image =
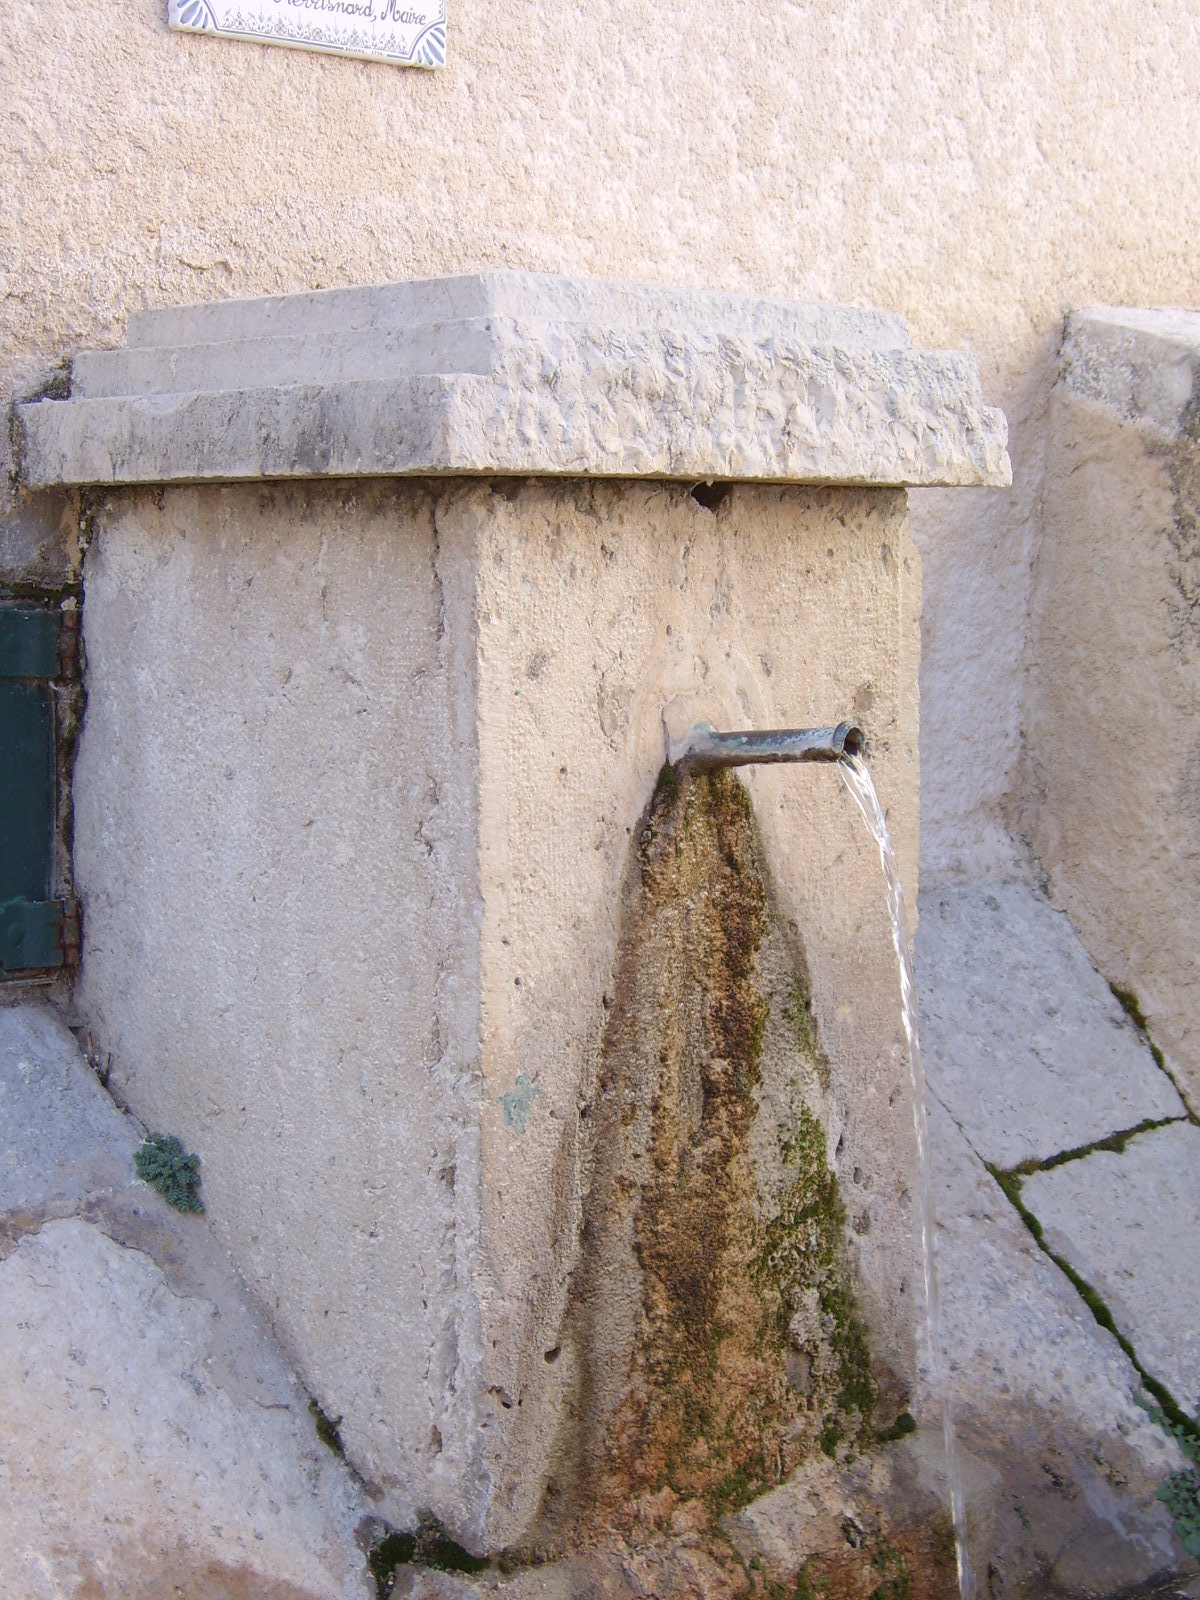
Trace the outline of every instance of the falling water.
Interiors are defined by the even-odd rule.
[[[842,775],[878,845],[883,869],[898,966],[903,1020],[908,1043],[913,1095],[913,1109],[919,1168],[919,1198],[928,1346],[934,1387],[941,1401],[947,1475],[955,1538],[959,1587],[962,1600],[975,1600],[976,1589],[967,1551],[964,1499],[958,1466],[950,1395],[942,1364],[931,1186],[931,1169],[923,1067],[917,1027],[917,999],[909,951],[909,932],[896,854],[868,767],[860,757],[844,753],[839,762]]]

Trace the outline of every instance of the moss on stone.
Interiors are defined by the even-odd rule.
[[[573,1428],[535,1535],[537,1548],[553,1549],[605,1527],[622,1526],[664,1489],[703,1506],[712,1522],[784,1477],[821,1443],[832,1454],[866,1441],[876,1391],[843,1243],[845,1216],[819,1118],[799,1097],[822,1057],[804,986],[803,961],[773,919],[749,795],[733,774],[692,775],[664,769],[636,839],[626,885],[621,949],[598,1073],[591,1182],[584,1212],[583,1247],[562,1337],[578,1351],[578,1389],[567,1410]],[[771,1104],[794,1102],[775,1160],[759,1171],[762,1138],[752,1138],[764,1076],[764,1052],[770,1014],[761,959],[797,1014],[790,1026],[773,1029]],[[638,1307],[635,1319],[616,1327],[613,1306]],[[799,1313],[809,1320],[799,1340],[793,1325]]]
[[[367,1554],[367,1565],[375,1584],[377,1600],[386,1600],[391,1588],[391,1583],[396,1567],[412,1562],[415,1546],[415,1534],[408,1532],[391,1531],[373,1544]]]
[[[784,1005],[784,1015],[792,1026],[798,1047],[803,1055],[814,1059],[819,1052],[816,1037],[815,1024],[811,1010],[811,1002],[798,977],[792,980]]]
[[[1114,997],[1141,1033],[1155,1063],[1169,1080],[1184,1104],[1188,1119],[1195,1125],[1200,1125],[1200,1120],[1188,1096],[1168,1066],[1163,1053],[1151,1036],[1147,1020],[1135,992],[1111,982],[1109,986]]]
[[[794,1319],[804,1314],[806,1298],[816,1292],[819,1320],[799,1335],[813,1364],[814,1397],[824,1412],[818,1441],[825,1453],[833,1457],[844,1440],[863,1445],[869,1443],[868,1426],[878,1393],[871,1371],[869,1349],[843,1253],[845,1213],[836,1176],[827,1164],[824,1129],[808,1106],[801,1101],[791,1128],[780,1133],[780,1150],[788,1181],[779,1197],[778,1212],[765,1224],[756,1269],[765,1291],[776,1296],[775,1329],[781,1343],[793,1338]]]
[[[652,810],[673,806],[678,797],[679,789],[679,780],[677,768],[669,762],[664,762],[659,773],[651,805]]]
[[[909,1411],[903,1411],[896,1418],[891,1426],[876,1433],[876,1441],[881,1444],[895,1442],[917,1431],[917,1424]]]
[[[405,1565],[424,1566],[451,1573],[476,1574],[492,1565],[488,1559],[474,1556],[460,1544],[451,1539],[437,1519],[428,1513],[422,1515],[416,1530],[389,1530],[372,1544],[367,1554],[367,1563],[375,1583],[378,1600],[387,1600],[396,1568]]]
[[[319,1440],[339,1458],[345,1459],[345,1452],[339,1429],[341,1418],[334,1420],[327,1415],[315,1399],[310,1399],[308,1409],[313,1421]]]
[[[447,1572],[473,1574],[485,1570],[490,1564],[487,1558],[477,1557],[448,1535],[437,1519],[427,1514],[421,1518],[415,1541],[412,1559],[414,1563]]]
[[[1185,1412],[1161,1382],[1152,1376],[1142,1364],[1132,1343],[1119,1327],[1109,1307],[1097,1290],[1062,1256],[1049,1247],[1040,1220],[1025,1206],[1022,1195],[1022,1173],[1018,1170],[1006,1171],[988,1163],[988,1170],[999,1185],[1041,1249],[1059,1268],[1073,1285],[1099,1325],[1112,1334],[1137,1371],[1145,1390],[1151,1395],[1162,1414],[1165,1424],[1200,1443],[1200,1423]]]
[[[902,1554],[891,1545],[884,1545],[872,1555],[871,1562],[873,1569],[881,1575],[881,1581],[870,1593],[868,1600],[911,1600],[912,1592],[911,1580],[907,1565]]]

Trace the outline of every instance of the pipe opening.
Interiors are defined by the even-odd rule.
[[[832,727],[805,729],[778,729],[754,731],[718,732],[705,723],[693,728],[677,760],[696,771],[709,771],[731,766],[818,761],[836,762],[845,754],[860,755],[866,746],[862,729],[847,721]]]

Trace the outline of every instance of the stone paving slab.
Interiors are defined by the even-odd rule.
[[[1083,1146],[1145,1121],[1185,1115],[1181,1098],[1093,966],[1068,919],[1031,886],[1013,881],[946,885],[922,896],[915,951],[921,1034],[928,1081],[983,1159],[1004,1169]]]
[[[1168,1387],[1180,1405],[1193,1414],[1200,1409],[1200,1127],[1182,1121],[1135,1136],[1120,1153],[1101,1151],[1030,1176],[1022,1184],[1022,1199],[1043,1225],[1049,1246],[1067,1259],[1105,1300],[1118,1326],[1132,1342],[1144,1367]]]
[[[1164,1475],[1183,1464],[1180,1455],[1135,1399],[1141,1381],[1114,1337],[1100,1326],[1069,1281],[1039,1246],[942,1105],[932,1098],[929,1106],[943,1350],[960,1444],[966,1453],[967,1489],[977,1566],[992,1570],[994,1595],[1028,1593],[1020,1584],[1031,1572],[1045,1575],[1047,1594],[1123,1595],[1165,1574],[1191,1570],[1155,1492]],[[936,1438],[940,1425],[940,1395],[927,1362],[915,1410],[923,1430]],[[993,1474],[990,1495],[978,1482],[981,1465]]]
[[[51,1009],[31,1005],[0,1008],[0,1214],[76,1205],[87,1197],[118,1192],[132,1187],[132,1158],[142,1139],[134,1123],[120,1111],[83,1060],[74,1036]]]
[[[303,1392],[249,1303],[203,1218],[175,1213],[132,1173],[140,1132],[105,1093],[55,1011],[33,1005],[0,1008],[0,1526],[0,1595],[55,1600],[86,1594],[96,1600],[154,1600],[169,1594],[222,1596],[222,1600],[363,1600],[372,1591],[353,1529],[370,1507],[343,1464],[318,1440]]]

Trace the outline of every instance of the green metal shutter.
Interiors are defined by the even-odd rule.
[[[55,709],[51,683],[59,676],[62,621],[60,612],[0,604],[0,975],[59,967],[65,964],[76,926],[74,904],[53,897],[57,800],[56,786]]]

